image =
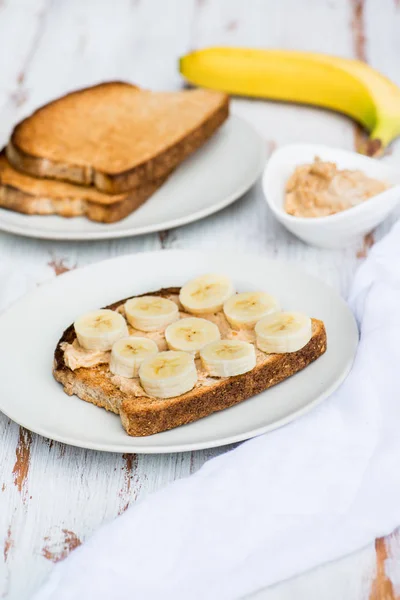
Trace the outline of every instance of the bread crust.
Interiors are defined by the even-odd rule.
[[[160,188],[167,178],[167,176],[161,179],[148,182],[126,194],[122,199],[117,200],[111,204],[92,201],[86,198],[83,191],[82,197],[56,197],[40,194],[32,194],[9,185],[0,185],[0,207],[17,212],[30,215],[57,215],[67,218],[84,216],[93,221],[104,223],[111,223],[119,221],[126,217],[140,206],[154,193]]]
[[[36,177],[58,179],[82,185],[93,185],[100,191],[111,194],[122,193],[142,185],[150,180],[162,178],[191,154],[204,144],[227,118],[229,113],[229,97],[221,93],[218,105],[209,112],[196,128],[187,130],[180,138],[162,151],[128,169],[119,171],[94,168],[91,164],[75,164],[71,162],[57,160],[26,151],[23,145],[22,131],[26,131],[37,116],[47,108],[62,102],[62,98],[78,97],[80,93],[92,89],[99,93],[111,86],[128,86],[122,82],[106,82],[93,87],[75,91],[47,104],[22,121],[14,129],[6,149],[7,158],[16,169]],[[35,131],[33,126],[31,140],[35,138]]]
[[[22,173],[11,167],[3,151],[0,155],[0,207],[30,215],[57,215],[68,218],[79,216],[85,216],[91,220],[106,223],[116,222],[129,215],[147,200],[166,180],[169,174],[157,180],[147,182],[140,186],[122,194],[109,195],[101,192],[93,187],[81,186],[57,180],[39,179]]]
[[[181,396],[168,399],[150,399],[146,397],[134,397],[122,392],[105,375],[108,369],[104,364],[89,369],[81,368],[73,372],[66,366],[61,346],[63,342],[72,343],[76,337],[73,325],[68,328],[60,339],[55,352],[53,375],[63,385],[66,393],[70,395],[75,394],[84,400],[90,402],[120,415],[122,424],[130,436],[147,436],[198,420],[215,412],[230,407],[263,391],[284,380],[309,365],[325,352],[327,344],[326,333],[323,322],[313,318],[313,335],[309,343],[297,352],[271,356],[267,363],[258,365],[248,373],[215,381],[215,385],[196,388]],[[165,297],[174,294],[179,294],[179,288],[168,288],[145,294]],[[125,299],[105,307],[115,310],[127,301]]]

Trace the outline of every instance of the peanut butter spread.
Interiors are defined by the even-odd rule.
[[[79,368],[84,367],[89,368],[101,364],[105,364],[109,363],[110,357],[110,352],[94,350],[87,350],[81,347],[76,338],[72,344],[64,342],[61,344],[61,348],[64,352],[64,360],[66,365],[73,371]]]
[[[73,370],[83,367],[86,368],[109,363],[110,359],[110,352],[103,352],[86,350],[80,346],[76,339],[72,344],[63,343],[62,348],[64,352],[64,358],[66,366]],[[249,342],[255,343],[255,332],[252,330],[236,330],[232,329],[225,317],[224,313],[222,311],[212,314],[203,315],[203,317],[215,323],[218,327],[221,335],[221,339],[238,339]],[[113,375],[110,371],[109,375],[111,382],[124,393],[140,397],[150,397],[144,390],[140,384],[139,378],[128,379],[119,375]],[[160,351],[168,349],[163,330],[152,332],[145,332],[137,330],[132,327],[128,324],[129,335],[141,337],[146,337],[155,341]],[[195,388],[215,383],[215,378],[210,377],[203,367],[199,358],[195,360],[198,378]],[[257,363],[265,360],[266,355],[256,348],[256,353]],[[168,295],[167,298],[175,302],[181,310],[182,308],[180,304],[178,295]],[[125,317],[124,306],[122,305],[116,310]],[[192,315],[180,310],[180,318],[184,318]]]
[[[363,172],[356,170],[338,170],[336,163],[326,162],[316,157],[313,163],[299,166],[290,177],[286,185],[285,211],[289,214],[299,217],[324,217],[351,208],[384,191],[389,187],[386,183],[366,176]]]

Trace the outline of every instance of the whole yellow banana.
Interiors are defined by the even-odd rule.
[[[353,60],[321,54],[280,50],[267,50],[225,47],[214,47],[192,52],[180,59],[180,72],[191,83],[237,95],[252,96],[284,101],[317,105],[346,114],[358,122],[368,130],[377,150],[377,146],[384,147],[400,134],[400,89],[388,79],[361,61]]]

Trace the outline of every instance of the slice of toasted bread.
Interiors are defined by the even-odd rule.
[[[173,92],[154,92],[143,90],[124,82],[107,82],[68,94],[42,107],[15,127],[7,148],[7,156],[13,167],[37,177],[59,179],[85,185],[92,185],[104,192],[114,194],[124,192],[148,182],[162,178],[202,145],[228,117],[228,97],[223,93],[202,89]]]
[[[59,215],[65,217],[85,216],[91,220],[106,223],[116,222],[129,215],[142,204],[160,187],[167,177],[145,183],[129,192],[111,195],[100,192],[95,187],[81,186],[55,180],[36,178],[17,171],[11,166],[3,152],[0,156],[0,207],[31,215]]]
[[[284,380],[307,366],[325,352],[327,340],[324,324],[320,320],[312,319],[312,337],[308,344],[298,351],[293,353],[269,355],[257,350],[257,363],[254,369],[244,374],[226,378],[210,378],[206,385],[200,383],[183,395],[167,399],[151,398],[130,393],[114,383],[113,378],[107,365],[101,364],[88,368],[79,368],[73,371],[66,365],[64,352],[65,344],[73,344],[76,339],[73,324],[65,331],[56,348],[53,375],[64,387],[65,392],[70,395],[76,394],[79,398],[118,414],[127,433],[132,436],[144,436],[153,434],[192,422],[215,412],[232,406]],[[178,303],[179,288],[170,288],[147,294],[173,299]],[[119,311],[126,300],[122,300],[107,307]]]

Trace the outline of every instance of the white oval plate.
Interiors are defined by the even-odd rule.
[[[292,265],[251,256],[210,254],[175,250],[144,253],[120,257],[70,272],[42,286],[16,304],[0,317],[0,366],[0,410],[19,424],[46,437],[72,445],[99,450],[118,452],[159,453],[186,451],[218,446],[250,438],[281,426],[299,416],[329,395],[343,380],[351,368],[358,341],[358,331],[352,314],[346,304],[330,287]],[[246,401],[193,423],[151,436],[138,438],[129,437],[123,429],[118,416],[64,393],[62,387],[52,378],[52,363],[55,347],[64,330],[82,312],[107,305],[125,297],[156,290],[168,286],[179,286],[192,277],[210,271],[225,273],[233,278],[238,290],[263,289],[277,296],[285,309],[302,311],[325,322],[328,339],[328,351],[309,367],[276,386]]]
[[[231,116],[215,135],[200,149],[180,165],[160,189],[136,211],[119,222],[111,224],[96,223],[82,217],[68,219],[57,216],[29,216],[0,208],[0,229],[19,235],[46,239],[71,240],[89,240],[115,238],[139,235],[177,227],[205,217],[224,208],[242,196],[255,182],[264,168],[266,159],[265,145],[262,139],[252,127],[238,117]]]

